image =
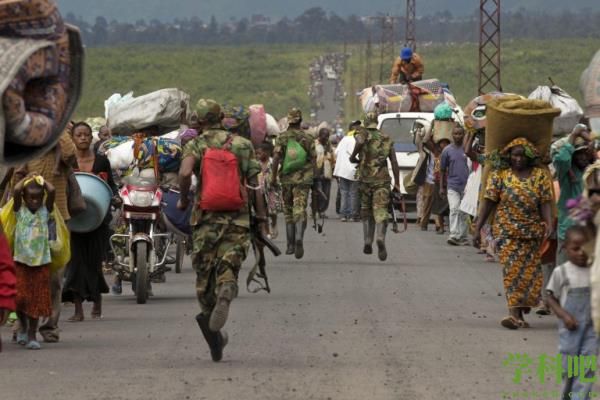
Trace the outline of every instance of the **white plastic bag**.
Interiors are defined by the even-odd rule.
[[[172,88],[159,90],[139,97],[127,99],[117,98],[113,99],[114,95],[106,101],[109,103],[106,107],[108,124],[113,135],[130,135],[141,129],[156,125],[161,131],[166,132],[179,128],[183,111],[182,104],[185,104],[185,112],[190,115],[189,108],[190,96],[186,93],[178,89]]]
[[[128,141],[124,142],[116,147],[107,150],[106,155],[110,162],[112,169],[117,170],[125,170],[129,168],[133,163],[134,159],[133,148],[133,139]]]
[[[529,95],[529,99],[534,99],[543,100],[549,102],[552,106],[560,109],[561,113],[559,117],[555,118],[553,128],[553,135],[560,135],[570,133],[573,128],[580,120],[583,115],[583,111],[578,102],[558,86],[539,86]]]

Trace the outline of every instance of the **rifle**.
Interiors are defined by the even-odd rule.
[[[326,201],[328,200],[328,196],[324,193],[319,184],[319,177],[313,181],[312,191],[311,189],[312,199],[312,207],[313,229],[320,234],[323,233],[323,229],[325,221],[325,217],[321,216],[321,224],[317,224],[318,202],[320,196]]]
[[[393,190],[390,197],[390,205],[392,217],[393,218],[392,231],[395,233],[401,233],[407,231],[408,227],[408,224],[406,211],[406,207],[403,195],[399,192]],[[403,222],[404,228],[401,232],[398,228],[398,221],[397,212],[401,211],[403,214]]]
[[[256,260],[255,264],[249,273],[247,279],[247,290],[251,293],[257,293],[264,289],[267,293],[271,292],[266,271],[266,262],[264,252],[264,248],[267,247],[275,257],[282,255],[281,251],[273,241],[267,237],[265,237],[259,227],[259,222],[256,216],[252,213],[250,217],[250,227],[251,241]],[[258,287],[251,289],[252,282],[258,285]]]

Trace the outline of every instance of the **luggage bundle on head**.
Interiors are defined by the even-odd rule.
[[[600,132],[600,51],[598,51],[593,58],[588,68],[583,73],[581,79],[581,90],[583,94],[585,106],[585,115],[590,118],[590,124],[593,131]]]
[[[266,114],[265,109],[263,105],[251,105],[249,108],[250,117],[249,115],[249,121],[251,133],[251,140],[254,146],[258,146],[265,141],[267,134],[267,125]]]
[[[55,145],[71,116],[80,96],[83,49],[79,32],[76,28],[64,24],[54,1],[48,0],[13,0],[0,2],[0,94],[2,98],[2,105],[0,109],[0,163],[7,164],[23,163],[43,154]]]
[[[522,137],[530,141],[536,148],[542,158],[549,162],[550,147],[552,142],[553,121],[561,113],[560,109],[554,108],[547,101],[526,99],[517,95],[507,95],[494,99],[487,103],[486,117],[487,123],[485,138],[486,155],[491,156],[486,163],[483,171],[480,198],[482,198],[487,184],[487,179],[491,170],[497,167],[494,159],[497,153],[502,150],[514,139]],[[552,215],[556,215],[556,208],[554,207]],[[551,172],[545,167],[546,172],[549,176]]]
[[[182,114],[190,115],[189,103],[191,98],[187,93],[174,88],[160,90],[138,97],[114,95],[105,102],[107,123],[113,135],[131,135],[145,128],[156,126],[161,134],[169,132],[180,127]]]
[[[554,107],[560,109],[561,113],[558,117],[554,119],[554,123],[553,134],[556,136],[570,133],[573,128],[580,120],[583,115],[583,111],[577,101],[566,92],[557,86],[539,86],[529,95],[529,99],[534,99],[547,101],[549,103]]]
[[[552,140],[553,124],[555,118],[560,115],[561,110],[553,107],[547,101],[524,99],[520,96],[511,95],[498,98],[488,103],[486,112],[487,126],[485,140],[487,154],[497,150],[501,150],[514,139],[520,137],[526,138],[535,146],[542,157],[548,157]]]
[[[497,98],[506,96],[506,94],[499,92],[491,92],[477,97],[470,101],[464,109],[464,119],[465,127],[470,130],[481,130],[486,128],[487,124],[486,114],[487,110],[487,104]]]

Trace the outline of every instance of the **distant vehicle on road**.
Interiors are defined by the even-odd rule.
[[[326,75],[327,79],[331,80],[335,80],[337,79],[337,75],[333,69],[330,65],[326,65],[324,68],[324,71]]]

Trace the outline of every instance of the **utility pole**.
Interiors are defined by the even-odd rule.
[[[414,51],[416,51],[416,0],[406,0],[406,24],[405,43],[405,47],[409,47]]]
[[[372,85],[372,58],[373,54],[372,43],[372,32],[370,26],[368,29],[368,35],[366,48],[365,55],[366,60],[365,69],[365,87],[368,87]]]
[[[493,91],[502,91],[501,80],[501,27],[500,23],[501,9],[501,0],[480,0],[480,29],[479,52],[479,75],[478,92],[480,95]]]
[[[379,79],[380,83],[384,82],[385,74],[388,70],[384,67],[390,65],[394,58],[395,50],[395,37],[394,33],[395,29],[395,25],[397,21],[398,17],[393,17],[388,14],[387,16],[379,17],[381,23],[380,64],[380,72]]]

